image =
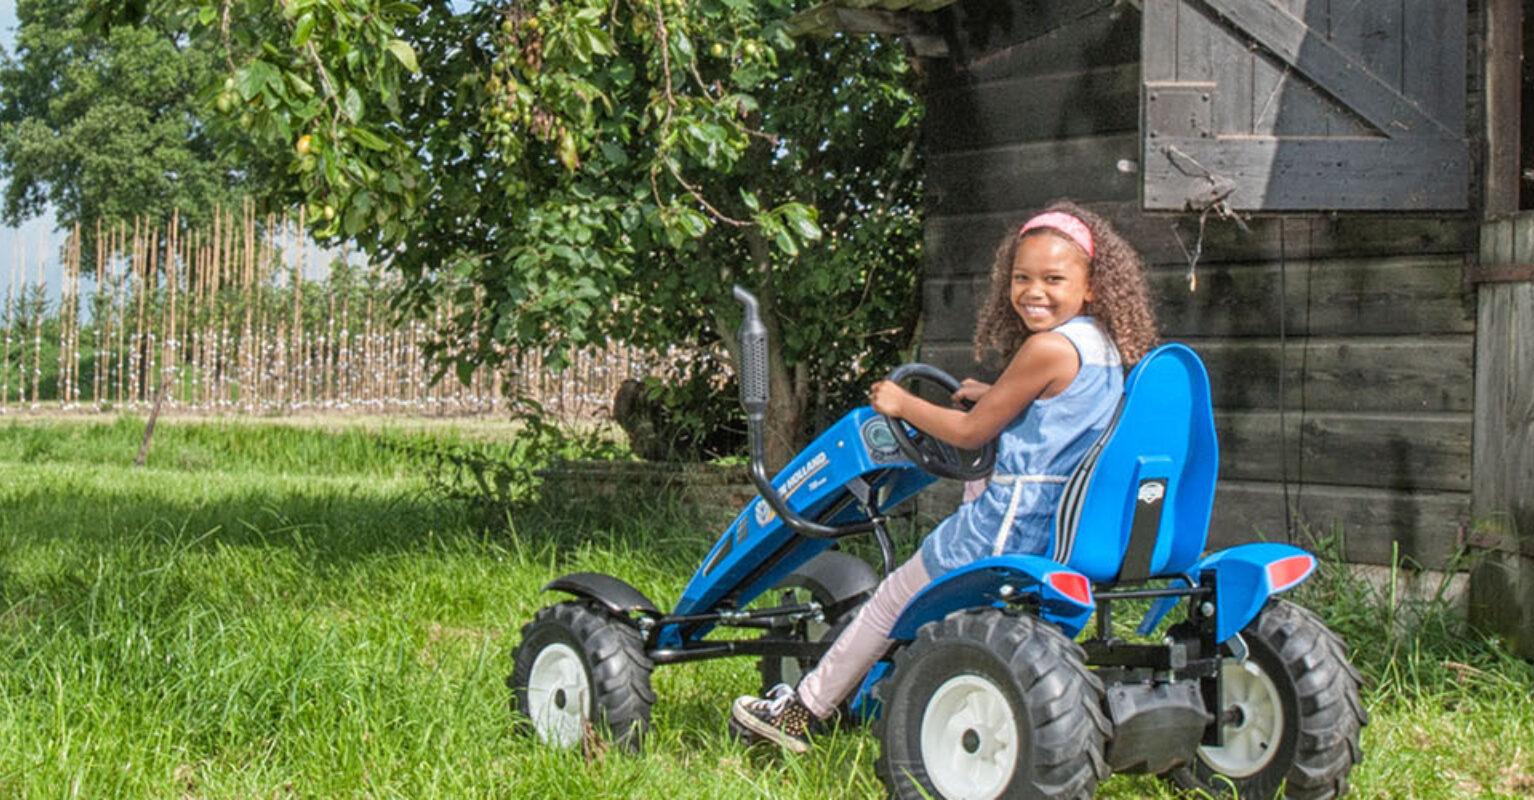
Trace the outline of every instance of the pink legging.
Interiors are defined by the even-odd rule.
[[[853,692],[868,670],[886,651],[890,642],[888,636],[905,604],[931,580],[918,553],[884,579],[815,668],[804,677],[797,688],[800,701],[819,718],[829,717],[840,702]]]

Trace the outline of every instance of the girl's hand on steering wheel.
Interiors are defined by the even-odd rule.
[[[891,381],[884,380],[875,383],[870,389],[869,398],[870,404],[876,412],[892,417],[899,418],[904,418],[903,410],[908,400],[912,397],[911,393]]]
[[[967,378],[962,381],[960,389],[952,394],[951,399],[956,405],[967,401],[972,403],[976,402],[992,388],[991,384]]]

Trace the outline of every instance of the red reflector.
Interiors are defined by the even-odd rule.
[[[1270,589],[1275,592],[1288,588],[1303,579],[1310,571],[1314,563],[1314,557],[1307,555],[1296,555],[1283,558],[1268,564],[1266,568],[1270,584]]]
[[[1080,604],[1088,606],[1092,605],[1090,585],[1085,576],[1071,572],[1055,572],[1050,574],[1045,578],[1051,587]]]

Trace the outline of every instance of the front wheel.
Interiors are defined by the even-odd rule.
[[[589,734],[604,733],[626,749],[637,750],[650,723],[650,709],[656,699],[649,680],[653,665],[645,654],[642,636],[630,625],[584,602],[576,601],[545,607],[522,630],[522,639],[514,654],[514,671],[506,682],[513,692],[512,706],[524,724],[545,743],[565,749],[582,745]]]
[[[1360,676],[1347,660],[1343,641],[1310,612],[1283,600],[1273,600],[1241,634],[1250,652],[1245,664],[1228,657],[1221,666],[1223,746],[1201,746],[1192,765],[1174,770],[1172,777],[1182,786],[1220,796],[1271,798],[1281,790],[1289,798],[1333,798],[1347,792],[1349,770],[1361,759],[1360,733],[1368,718],[1359,697]]]
[[[1085,668],[1082,651],[1058,630],[1029,615],[989,608],[960,611],[921,628],[915,641],[895,653],[893,673],[876,691],[884,711],[873,729],[882,744],[877,769],[891,796],[898,798],[1088,798],[1109,772],[1102,753],[1111,727],[1102,710],[1103,684]]]

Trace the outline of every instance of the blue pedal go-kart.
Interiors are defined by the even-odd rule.
[[[1346,659],[1344,643],[1312,613],[1275,596],[1303,582],[1317,567],[1313,555],[1286,544],[1255,543],[1204,553],[1219,461],[1207,374],[1193,350],[1171,343],[1148,353],[1128,375],[1118,416],[1065,485],[1046,553],[990,557],[940,577],[910,601],[891,632],[895,643],[843,709],[844,716],[871,721],[882,748],[877,770],[892,796],[903,798],[1088,797],[1112,771],[1164,774],[1184,786],[1244,797],[1329,797],[1345,793],[1366,717],[1359,698],[1360,677]],[[796,678],[814,663],[880,580],[869,563],[834,548],[841,538],[868,533],[878,543],[886,575],[894,562],[884,514],[942,477],[972,479],[990,473],[995,449],[966,453],[862,406],[846,413],[770,480],[763,462],[763,426],[768,398],[766,334],[753,296],[737,287],[734,295],[744,306],[740,377],[751,439],[751,475],[759,492],[714,544],[669,614],[621,579],[597,573],[566,574],[544,587],[574,598],[545,608],[524,628],[508,684],[521,722],[548,744],[572,748],[593,734],[636,748],[650,723],[652,671],[656,666],[731,656],[757,656],[765,687]],[[1138,628],[1144,639],[1184,600],[1186,614],[1155,643],[1129,643],[1114,635],[1113,605],[1130,599],[1150,604]],[[891,380],[926,379],[951,392],[959,383],[930,365],[906,365]],[[757,638],[710,639],[719,628],[757,628]],[[1075,642],[1095,612],[1095,634]]]

